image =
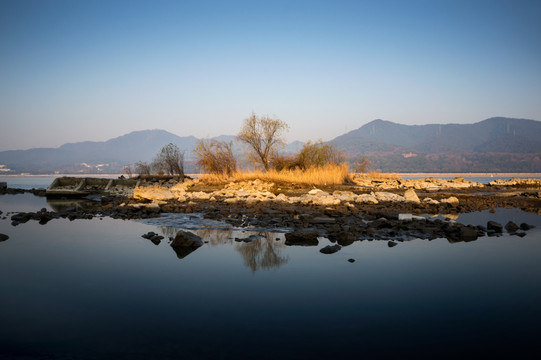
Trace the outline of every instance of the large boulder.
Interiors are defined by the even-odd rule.
[[[375,195],[376,199],[381,202],[404,202],[405,198],[403,196],[389,192],[376,192]]]
[[[203,242],[201,238],[195,234],[191,232],[180,230],[176,235],[174,239],[170,244],[173,249],[177,255],[177,257],[181,259],[185,257],[203,245]]]
[[[378,204],[379,202],[377,198],[372,194],[362,194],[358,196],[355,201],[356,203],[367,204]]]
[[[175,198],[172,192],[168,189],[160,186],[155,185],[153,186],[142,187],[142,186],[134,188],[133,193],[134,198],[138,199],[159,200],[169,200]]]
[[[457,197],[452,196],[446,199],[442,199],[440,202],[443,204],[447,204],[451,206],[455,207],[459,205],[459,201]]]
[[[406,202],[410,202],[419,204],[420,202],[420,200],[415,191],[416,190],[410,189],[408,189],[404,194],[404,198]]]

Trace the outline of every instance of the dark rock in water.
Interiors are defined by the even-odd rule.
[[[333,245],[329,245],[324,247],[325,248],[320,249],[320,252],[324,254],[330,254],[335,253],[341,249],[341,246],[337,244]]]
[[[488,221],[487,224],[487,230],[491,230],[495,232],[500,233],[503,231],[503,226],[500,224],[494,221]]]
[[[197,248],[202,246],[203,242],[201,238],[195,234],[191,232],[180,230],[176,235],[174,240],[172,241],[171,246],[174,247],[192,247]]]
[[[292,245],[305,246],[317,246],[319,242],[317,238],[318,236],[318,231],[309,230],[307,231],[296,231],[289,233],[285,233],[286,242],[285,240],[285,245],[292,246]]]
[[[355,259],[351,258],[347,260],[348,262],[353,263],[355,262]]]
[[[388,247],[394,247],[398,245],[396,242],[392,241],[388,241]]]
[[[520,225],[520,229],[526,231],[531,229],[535,227],[535,226],[525,223],[521,223]]]
[[[477,240],[478,236],[478,229],[472,226],[465,226],[461,228],[460,233],[460,240],[467,242]]]
[[[160,235],[153,232],[149,232],[146,234],[142,235],[142,237],[149,240],[156,245],[159,245],[162,239],[164,239],[164,237]]]
[[[510,221],[505,225],[505,229],[506,229],[508,233],[512,233],[517,231],[519,228],[519,226],[513,222],[511,221]]]
[[[336,242],[340,245],[343,246],[347,246],[352,244],[356,239],[355,235],[349,232],[345,231],[340,231],[336,232],[330,233],[328,237],[331,242]]]
[[[193,233],[186,231],[181,230],[177,234],[174,240],[170,244],[180,260],[185,257],[202,246],[203,246],[203,242],[201,238]]]
[[[251,243],[252,242],[260,238],[260,236],[256,235],[251,235],[245,238],[235,238],[234,241],[239,242]]]
[[[5,241],[9,239],[9,236],[5,234],[0,233],[0,241]]]
[[[518,232],[513,232],[511,235],[522,237],[526,236],[526,233],[522,231],[516,231]]]

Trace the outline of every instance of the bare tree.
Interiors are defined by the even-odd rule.
[[[221,174],[232,175],[236,170],[236,166],[237,162],[232,151],[232,142],[227,143],[222,141],[200,139],[194,151],[197,159],[197,163],[201,168],[204,171],[215,174]]]
[[[140,161],[135,164],[135,172],[140,176],[150,175],[151,171],[151,167],[148,163]]]
[[[253,113],[250,117],[244,120],[243,126],[237,136],[237,138],[248,146],[252,157],[261,162],[265,170],[269,169],[271,159],[278,149],[285,144],[284,137],[284,133],[290,128],[287,124],[279,119],[275,119],[268,116],[258,116]]]
[[[162,171],[167,174],[172,175],[178,175],[182,177],[184,176],[184,154],[175,144],[169,143],[161,149],[153,161],[152,166],[158,171]]]
[[[129,164],[127,165],[122,168],[123,172],[125,172],[127,174],[128,178],[131,178],[133,174],[133,169],[131,164]]]

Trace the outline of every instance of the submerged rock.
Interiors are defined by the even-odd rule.
[[[9,239],[9,236],[5,234],[0,233],[0,241],[5,241]]]
[[[337,244],[333,245],[328,245],[319,250],[321,251],[320,252],[324,254],[332,254],[338,252],[341,248],[341,246]]]
[[[508,233],[512,233],[516,232],[519,228],[520,227],[513,222],[514,221],[510,221],[505,225],[505,229],[506,229]]]
[[[318,241],[318,232],[313,230],[307,231],[296,231],[289,233],[285,233],[286,242],[285,240],[285,245],[292,246],[290,245],[307,246],[317,246],[319,242]]]
[[[388,241],[388,247],[394,247],[398,245],[396,242],[392,241]]]
[[[487,224],[487,230],[490,230],[498,233],[502,233],[503,229],[503,226],[500,224],[494,221],[488,221]]]

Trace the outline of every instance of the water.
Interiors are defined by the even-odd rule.
[[[155,224],[110,219],[78,220],[53,220],[44,226],[32,221],[13,228],[8,219],[0,220],[0,232],[9,235],[9,240],[0,243],[0,359],[179,359],[276,359],[353,358],[447,358],[466,357],[527,358],[537,353],[538,330],[541,319],[541,217],[509,209],[499,209],[494,213],[461,214],[458,220],[469,223],[484,223],[487,219],[525,221],[537,226],[524,239],[515,236],[485,237],[473,242],[451,244],[445,239],[408,241],[390,249],[384,241],[359,241],[332,255],[320,254],[319,249],[331,243],[321,237],[318,247],[285,246],[283,233],[252,232],[225,228],[220,224],[199,221],[197,216],[186,219],[179,216],[176,227],[189,227],[208,243],[181,259],[165,239],[177,232],[162,221]],[[0,196],[0,209],[4,212],[23,209],[50,207],[43,198],[25,195]],[[167,236],[158,246],[140,236],[150,230]],[[252,235],[260,235],[251,243],[234,241]]]

